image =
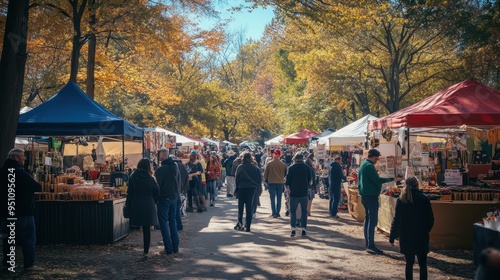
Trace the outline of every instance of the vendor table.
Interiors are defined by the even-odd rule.
[[[480,220],[491,208],[500,207],[500,203],[496,202],[478,201],[446,201],[432,200],[431,203],[435,220],[433,228],[430,233],[430,249],[437,249],[460,250],[470,250],[473,246],[473,233],[471,225]],[[394,216],[397,199],[386,195],[380,195],[380,202],[378,228],[384,232],[389,233],[392,222]]]
[[[494,229],[488,228],[481,224],[473,224],[473,232],[474,242],[473,246],[474,256],[474,265],[478,265],[479,261],[479,257],[482,250],[489,247],[492,247],[500,250],[500,232]]]
[[[109,244],[117,241],[123,238],[129,234],[129,219],[123,218],[123,209],[126,199],[121,197],[121,199],[94,201],[74,201],[42,200],[36,202],[35,217],[37,232],[37,244]]]

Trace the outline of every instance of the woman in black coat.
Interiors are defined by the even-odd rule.
[[[145,158],[139,161],[136,171],[131,176],[127,193],[126,205],[130,210],[130,224],[135,225],[140,225],[143,231],[144,251],[144,256],[148,256],[151,237],[151,226],[157,225],[158,221],[156,208],[156,204],[159,194],[159,187],[155,179],[152,175],[151,165],[149,159]]]
[[[254,165],[252,156],[248,151],[241,155],[243,158],[242,163],[237,168],[235,175],[236,189],[235,194],[238,199],[238,222],[234,228],[236,230],[244,230],[249,233],[250,231],[253,213],[253,208],[254,198],[258,189],[262,190],[262,177],[260,168]],[[243,211],[244,207],[246,214],[246,225],[242,225],[243,217]]]
[[[429,199],[418,188],[419,182],[415,177],[411,177],[406,180],[406,185],[397,201],[394,219],[392,223],[389,242],[394,246],[394,240],[399,237],[400,248],[400,252],[405,255],[406,265],[405,273],[406,279],[413,279],[413,267],[416,255],[419,263],[420,271],[420,280],[427,279],[427,255],[429,252],[429,233],[433,227],[434,221],[433,213]]]

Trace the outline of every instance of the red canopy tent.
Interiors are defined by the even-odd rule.
[[[413,128],[420,127],[455,127],[463,125],[476,126],[500,126],[500,91],[491,88],[472,79],[469,79],[449,87],[417,103],[379,119],[370,121],[369,124],[369,130],[378,130],[388,127],[392,128],[409,127]]]
[[[308,139],[318,134],[318,133],[308,129],[304,129],[299,131],[284,138],[284,143],[287,144],[306,144],[308,143]]]

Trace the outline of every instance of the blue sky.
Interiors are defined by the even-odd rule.
[[[274,15],[273,10],[270,8],[264,9],[260,7],[250,12],[246,9],[244,9],[239,12],[226,11],[230,8],[241,4],[250,5],[243,0],[228,0],[227,3],[216,4],[216,10],[220,12],[220,20],[224,20],[229,19],[230,21],[226,29],[227,32],[236,32],[246,28],[246,39],[251,38],[255,40],[259,40],[263,33],[266,24],[270,23]],[[200,20],[200,27],[204,29],[208,29],[217,21],[213,19],[205,19],[207,18]]]

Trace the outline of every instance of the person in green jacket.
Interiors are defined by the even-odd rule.
[[[365,209],[364,231],[365,243],[368,253],[383,254],[383,251],[376,247],[374,241],[375,228],[378,222],[378,217],[379,201],[378,199],[383,183],[393,181],[393,178],[380,178],[375,168],[374,164],[376,164],[380,156],[380,152],[374,148],[368,151],[368,158],[361,165],[359,169],[359,194],[361,195],[362,203]]]

